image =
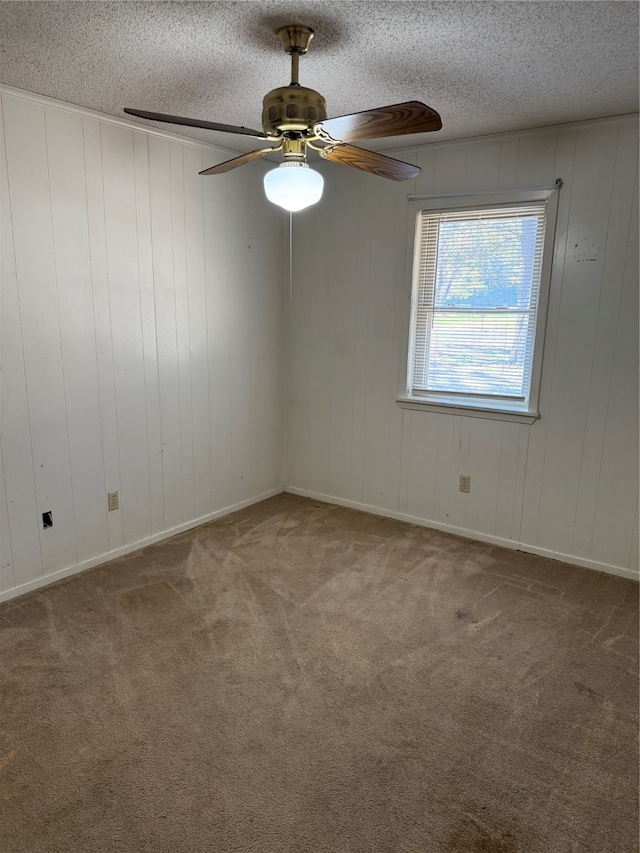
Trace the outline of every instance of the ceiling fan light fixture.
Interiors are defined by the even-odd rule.
[[[309,167],[307,163],[299,161],[281,163],[278,167],[268,172],[264,178],[264,187],[266,196],[269,201],[291,212],[297,212],[317,203],[322,196],[324,181],[322,176],[317,172]]]
[[[258,138],[270,144],[200,171],[200,175],[219,175],[280,150],[285,162],[265,176],[264,185],[268,200],[290,212],[302,210],[320,200],[323,190],[323,178],[306,164],[307,147],[314,150],[325,160],[335,162],[395,181],[412,180],[420,174],[420,167],[350,144],[355,141],[436,131],[443,126],[437,111],[418,101],[409,101],[327,119],[326,100],[319,92],[300,85],[298,80],[299,58],[307,52],[314,34],[313,28],[300,24],[291,24],[279,28],[277,32],[285,51],[291,58],[291,83],[269,91],[263,98],[262,131],[252,130],[247,127],[126,108],[124,113],[146,119]]]

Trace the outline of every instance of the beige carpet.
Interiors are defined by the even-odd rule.
[[[308,853],[631,853],[637,851],[637,584],[627,580],[284,494],[200,528],[1,606],[2,703],[0,710],[1,853],[197,852]]]

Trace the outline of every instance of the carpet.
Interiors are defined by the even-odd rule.
[[[1,605],[0,848],[4,853],[205,853],[630,853],[637,850],[638,585],[628,580],[360,512],[285,494]]]

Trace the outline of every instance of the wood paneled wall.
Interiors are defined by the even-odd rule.
[[[419,180],[399,185],[333,164],[319,164],[327,182],[323,202],[295,217],[292,301],[286,304],[286,342],[283,333],[283,216],[266,202],[260,187],[263,163],[204,181],[196,173],[229,153],[7,89],[2,98],[2,365],[0,597],[10,597],[283,489],[296,491],[632,576],[638,574],[638,298],[637,121],[622,119],[405,150],[397,154],[422,166]],[[563,177],[542,380],[541,419],[532,426],[400,409],[396,401],[403,377],[409,305],[411,220],[406,194],[459,192],[548,185]],[[107,513],[106,492],[118,490],[121,510]],[[471,494],[458,492],[459,474],[472,475]],[[44,511],[53,511],[53,528],[42,530]],[[283,409],[286,428],[286,460],[282,451]]]
[[[260,182],[265,167],[256,164],[221,177],[202,179],[198,171],[233,154],[119,122],[37,97],[5,91],[2,98],[2,412],[1,441],[3,475],[0,591],[5,598],[282,490],[283,221],[264,199]],[[107,513],[107,492],[119,491],[120,510]],[[42,512],[53,512],[53,528],[42,529]]]
[[[293,300],[287,307],[287,489],[404,518],[630,576],[638,576],[638,253],[637,116],[455,143],[442,143],[394,153],[423,167],[414,183],[396,184],[336,165],[320,164],[326,181],[324,202],[295,218]],[[403,379],[409,311],[411,220],[407,192],[430,194],[547,186],[562,178],[540,400],[541,419],[531,426],[469,417],[402,410],[395,401]],[[459,474],[471,475],[471,494],[458,492]]]

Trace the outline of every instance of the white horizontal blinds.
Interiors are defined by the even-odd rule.
[[[415,322],[413,392],[430,392],[498,398],[522,401],[527,399],[530,386],[545,227],[545,203],[533,203],[518,206],[439,213],[421,212],[419,231],[420,243],[417,310]]]

